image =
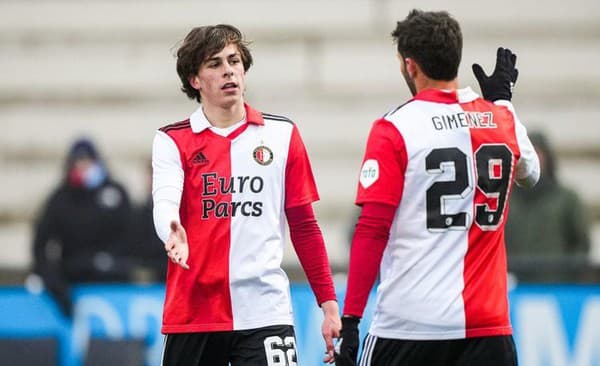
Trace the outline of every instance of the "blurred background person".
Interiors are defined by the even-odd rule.
[[[127,255],[133,263],[132,278],[135,282],[164,282],[166,278],[166,274],[168,263],[168,259],[165,253],[164,244],[159,238],[155,230],[153,218],[152,183],[152,170],[151,159],[146,163],[145,172],[145,195],[141,202],[132,205],[132,210],[129,245],[127,247]]]
[[[582,201],[574,190],[563,185],[557,177],[555,153],[546,135],[538,130],[529,135],[540,160],[541,176],[537,186],[527,190],[515,186],[510,199],[510,213],[505,232],[509,261],[516,272],[521,272],[521,279],[534,279],[540,281],[573,280],[571,269],[581,268],[580,264],[587,262],[590,249],[589,219]]]
[[[86,282],[124,282],[129,278],[127,261],[122,261],[131,211],[129,196],[123,186],[112,179],[93,142],[88,139],[79,139],[73,143],[67,155],[64,167],[64,176],[58,187],[51,193],[34,224],[33,257],[33,272],[40,276],[46,288],[68,317],[71,313],[71,304],[70,289],[72,284]]]

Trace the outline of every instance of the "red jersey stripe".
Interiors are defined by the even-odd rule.
[[[507,269],[504,236],[504,228],[510,190],[512,186],[515,166],[520,153],[516,138],[514,117],[506,108],[497,106],[481,99],[477,99],[469,103],[461,104],[462,109],[467,112],[487,112],[492,110],[496,128],[470,128],[470,133],[474,159],[475,187],[473,214],[473,221],[468,234],[468,247],[464,262],[464,288],[463,293],[466,337],[477,337],[494,335],[511,334],[506,283]]]
[[[187,271],[170,262],[167,276],[169,281],[176,285],[167,287],[165,303],[166,308],[162,331],[165,333],[233,330],[233,320],[229,281],[229,245],[218,245],[230,242],[230,217],[222,217],[216,220],[205,217],[207,211],[219,215],[224,214],[231,201],[231,193],[221,193],[219,177],[231,177],[230,139],[211,133],[192,134],[190,130],[177,129],[167,132],[177,144],[182,156],[182,164],[185,178],[180,210],[181,223],[186,228],[190,251],[188,264],[191,268]],[[193,162],[194,157],[201,152],[206,158],[206,163],[198,164]],[[199,200],[199,196],[211,196],[210,200]],[[193,221],[201,219],[203,225],[198,225]],[[185,291],[185,295],[178,294]]]

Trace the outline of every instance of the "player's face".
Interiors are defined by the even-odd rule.
[[[238,103],[243,103],[243,94],[245,87],[245,72],[240,52],[235,44],[228,44],[223,50],[211,56],[201,64],[197,75],[191,78],[190,82],[193,87],[199,90],[203,104],[209,104],[213,106],[224,108],[228,108]]]
[[[401,54],[397,54],[400,62],[401,68],[401,72],[406,82],[409,89],[413,96],[415,96],[417,92],[415,82],[413,78],[411,78],[409,72],[407,71],[407,67],[406,60]]]

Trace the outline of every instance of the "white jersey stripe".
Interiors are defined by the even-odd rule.
[[[413,178],[405,181],[403,197],[397,210],[390,232],[390,238],[381,262],[382,279],[377,292],[378,299],[376,312],[369,333],[386,338],[415,339],[429,339],[433,337],[454,338],[464,338],[464,304],[460,294],[463,289],[463,259],[468,247],[468,227],[473,216],[472,198],[474,193],[474,176],[468,177],[464,189],[452,195],[439,196],[439,214],[450,215],[465,212],[464,223],[452,223],[449,228],[439,229],[427,226],[428,204],[426,189],[452,181],[458,176],[458,166],[449,162],[436,163],[428,169],[426,161],[438,151],[450,148],[460,150],[467,160],[467,166],[474,164],[469,156],[472,149],[469,131],[457,130],[449,134],[433,134],[430,130],[432,123],[414,122],[413,114],[417,114],[431,102],[413,101],[393,114],[386,117],[404,136],[407,157],[406,176]],[[451,115],[463,112],[458,104],[443,104],[438,107],[438,113]],[[445,245],[439,245],[439,235],[444,235]],[[414,314],[423,314],[417,319]]]
[[[266,119],[282,121],[286,122],[293,123],[289,118],[283,116],[275,115],[263,112],[262,114],[264,119]]]
[[[163,344],[161,354],[161,361],[160,366],[165,366],[163,365],[164,361],[164,356],[166,348],[168,334],[166,334],[163,339]]]
[[[289,148],[293,124],[265,119],[265,127],[250,125],[246,131],[235,139],[231,146],[231,173],[238,183],[244,181],[244,187],[239,186],[230,198],[239,205],[240,214],[231,217],[231,233],[229,265],[230,287],[234,326],[236,330],[256,328],[270,324],[293,324],[288,278],[280,268],[283,257],[285,222],[284,202],[280,201],[285,196],[281,173]],[[262,145],[272,153],[272,160],[265,165],[258,162],[253,152]],[[269,302],[256,302],[255,298],[257,293],[269,293]]]
[[[364,342],[363,351],[359,364],[359,366],[370,366],[372,361],[373,349],[374,351],[376,340],[377,342],[377,336],[375,336],[369,333],[366,338]]]

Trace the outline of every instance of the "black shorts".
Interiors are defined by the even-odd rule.
[[[449,340],[404,340],[381,338],[369,334],[365,338],[361,358],[357,366],[395,366],[399,365],[406,366],[517,366],[517,361],[515,345],[512,336],[499,336],[483,337]]]
[[[270,366],[274,365],[283,366],[295,366],[297,362],[296,355],[296,345],[293,325],[279,325],[247,330],[222,332],[188,333],[168,334],[165,339],[162,361],[162,366]]]

